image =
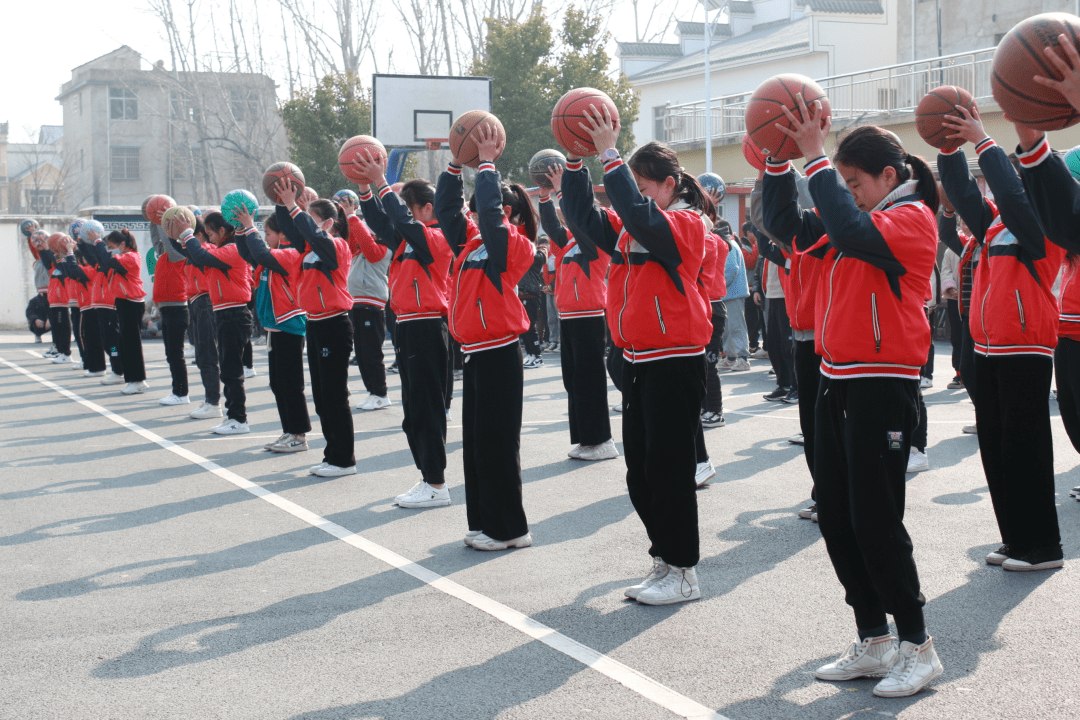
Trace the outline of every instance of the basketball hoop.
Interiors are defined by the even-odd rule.
[[[425,140],[427,150],[437,150],[441,148],[442,144],[448,142],[448,138],[430,138]]]

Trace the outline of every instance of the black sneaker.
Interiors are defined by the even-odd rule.
[[[394,362],[387,370],[388,373],[395,374],[399,373],[399,370],[397,362]]]
[[[1002,565],[1005,560],[1009,559],[1009,546],[1005,544],[996,550],[988,554],[985,559],[987,564],[996,565]]]
[[[783,398],[783,402],[789,404],[798,404],[798,390],[793,389]]]
[[[959,373],[947,384],[947,389],[961,389],[964,387],[962,379]]]
[[[777,387],[774,391],[763,396],[764,399],[768,401],[783,401],[791,391],[790,388],[784,387]]]
[[[1036,571],[1059,568],[1063,567],[1063,552],[1059,543],[1058,545],[1037,549],[1020,556],[1011,556],[1002,563],[1003,569],[1013,571]]]
[[[701,419],[702,425],[707,428],[722,427],[726,424],[725,416],[721,413],[707,412],[702,414]]]

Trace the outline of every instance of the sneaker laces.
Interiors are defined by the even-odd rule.
[[[901,683],[908,683],[909,679],[915,668],[920,652],[920,648],[914,645],[914,652],[910,655],[903,652],[898,652],[899,657],[887,673],[886,678]]]

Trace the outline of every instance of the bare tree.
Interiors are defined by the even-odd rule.
[[[377,72],[380,65],[380,57],[373,45],[380,18],[381,4],[373,0],[326,0],[320,5],[314,3],[309,5],[301,0],[278,0],[280,6],[293,25],[309,57],[312,68],[312,82],[328,74],[359,73],[360,66],[365,57],[370,56]]]

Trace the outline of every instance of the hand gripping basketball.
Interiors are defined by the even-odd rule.
[[[286,180],[282,180],[277,183],[276,188],[278,203],[288,208],[292,208],[296,205],[297,189],[294,184]]]
[[[798,146],[803,156],[809,160],[815,159],[825,155],[824,144],[831,128],[831,115],[822,116],[822,105],[820,101],[815,101],[808,110],[801,92],[796,97],[801,117],[807,118],[806,122],[800,121],[787,107],[781,106],[781,109],[789,121],[790,128],[778,122],[774,125],[777,129],[792,138]]]
[[[974,102],[970,112],[962,106],[957,106],[956,111],[962,117],[957,117],[953,115],[947,115],[942,118],[942,123],[954,133],[947,136],[948,139],[964,140],[976,144],[988,137],[981,121],[977,106]]]
[[[590,135],[596,148],[601,152],[605,150],[615,148],[621,132],[621,121],[617,118],[613,119],[610,114],[606,105],[602,104],[599,109],[594,105],[589,105],[583,112],[586,122],[578,124],[582,129]]]
[[[1065,54],[1065,60],[1050,46],[1043,48],[1048,60],[1062,75],[1062,80],[1058,81],[1037,74],[1032,78],[1036,83],[1057,91],[1076,109],[1080,112],[1080,54],[1067,35],[1061,34],[1058,38],[1059,43]]]
[[[476,146],[480,163],[489,162],[494,162],[501,154],[505,146],[505,140],[501,139],[495,129],[487,124],[480,124],[476,130]]]
[[[359,182],[358,185],[362,187],[368,184],[374,184],[379,187],[386,184],[385,173],[387,160],[385,156],[377,155],[374,159],[368,151],[364,150],[356,153],[352,161],[358,176],[367,182]]]

